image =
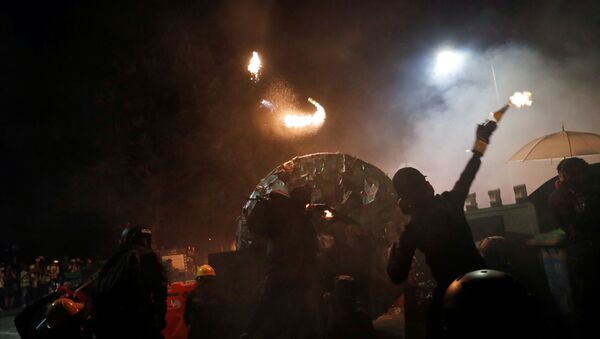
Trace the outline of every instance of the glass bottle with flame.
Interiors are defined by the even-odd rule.
[[[492,113],[493,119],[498,123],[502,118],[504,114],[510,107],[514,106],[520,108],[526,106],[532,106],[532,93],[527,91],[523,92],[516,92],[509,98],[509,102],[504,106],[500,109]]]

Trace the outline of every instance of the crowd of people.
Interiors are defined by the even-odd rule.
[[[54,290],[64,283],[68,283],[73,285],[77,285],[89,278],[98,268],[99,261],[88,258],[84,260],[80,258],[70,258],[66,257],[61,260],[48,260],[43,256],[39,256],[29,264],[22,262],[20,264],[0,263],[0,309],[5,310],[17,307],[22,307]]]

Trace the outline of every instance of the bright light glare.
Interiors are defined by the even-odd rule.
[[[436,63],[434,71],[435,75],[439,77],[443,77],[454,74],[462,66],[464,59],[463,54],[453,51],[446,50],[439,52],[436,59]]]
[[[509,104],[516,106],[518,108],[525,106],[531,106],[532,104],[532,93],[528,91],[523,91],[525,92],[515,92],[510,98]]]

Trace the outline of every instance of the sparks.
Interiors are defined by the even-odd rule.
[[[252,55],[252,57],[247,67],[247,68],[251,75],[251,80],[258,82],[259,80],[260,71],[262,67],[262,64],[259,56],[257,52],[253,50]]]
[[[291,128],[300,128],[309,126],[316,127],[320,127],[324,122],[326,117],[325,110],[321,105],[312,98],[308,98],[308,101],[316,107],[316,111],[312,114],[287,114],[284,118],[284,123],[286,127]]]
[[[509,102],[510,105],[519,108],[526,106],[531,106],[532,104],[532,93],[527,91],[522,91],[524,92],[516,92],[510,97]]]
[[[267,109],[272,112],[275,110],[275,106],[274,105],[271,101],[264,99],[262,100],[261,101],[260,106],[266,109]]]

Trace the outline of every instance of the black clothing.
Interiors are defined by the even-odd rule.
[[[92,300],[92,306],[95,331],[98,338],[130,338],[134,337],[145,338],[162,338],[161,330],[165,327],[167,280],[160,260],[157,254],[150,248],[137,245],[127,244],[122,246],[107,262],[101,271],[96,282],[96,287]]]
[[[268,238],[267,261],[267,271],[263,287],[263,292],[247,331],[251,336],[255,333],[262,333],[265,338],[314,338],[319,333],[318,326],[318,310],[319,298],[317,290],[316,257],[318,247],[316,233],[310,220],[310,216],[305,212],[303,205],[292,199],[276,194],[271,200],[259,201],[256,205],[248,219],[248,226],[251,231]]]
[[[485,263],[475,246],[469,226],[464,213],[464,203],[481,162],[479,154],[473,154],[452,190],[435,196],[428,206],[417,209],[411,216],[411,220],[401,235],[397,248],[390,255],[388,266],[388,274],[394,283],[399,284],[405,281],[408,275],[415,250],[419,249],[426,257],[426,263],[430,268],[437,283],[437,287],[430,310],[433,321],[437,323],[443,294],[452,281],[462,274],[486,267]]]
[[[188,338],[191,339],[227,338],[227,327],[225,322],[226,316],[224,306],[224,301],[216,285],[216,281],[211,276],[198,281],[196,288],[187,296],[184,316],[184,320],[188,330]]]
[[[358,306],[356,303],[349,305],[344,305],[333,300],[329,304],[325,329],[325,339],[372,339],[376,337],[376,334],[370,318],[366,311]]]
[[[310,215],[305,212],[304,207],[291,199],[275,194],[271,200],[261,201],[257,203],[247,221],[248,227],[252,232],[268,238],[267,258],[268,274],[284,278],[303,278],[303,268],[309,268],[314,271],[318,247],[317,236],[310,219]]]
[[[582,185],[578,187],[571,186],[567,183],[563,183],[550,197],[549,202],[553,209],[561,227],[566,234],[567,261],[576,321],[582,338],[595,338],[600,332],[600,324],[595,317],[596,309],[600,303],[600,293],[597,288],[600,284],[600,273],[598,269],[600,265],[600,186],[598,180],[589,179]]]

